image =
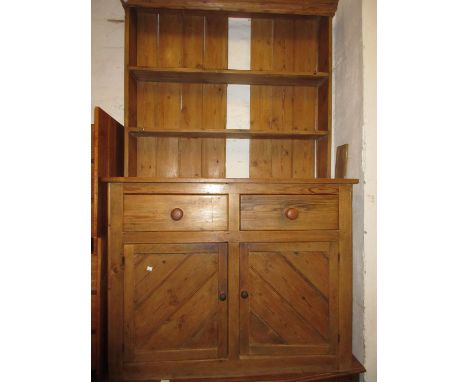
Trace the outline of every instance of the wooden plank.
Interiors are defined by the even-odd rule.
[[[138,253],[131,262],[127,263],[134,268],[135,279],[134,286],[134,300],[135,305],[139,305],[143,301],[147,299],[154,290],[159,288],[166,278],[177,269],[186,258],[187,258],[185,254],[177,253],[158,253],[156,256],[155,253],[147,253],[149,254]],[[170,244],[165,247],[166,251],[170,250]],[[151,273],[148,270],[148,266],[152,267]]]
[[[353,178],[341,179],[326,178],[318,179],[261,179],[239,178],[163,178],[155,177],[151,178],[141,177],[104,177],[101,181],[113,183],[139,183],[143,184],[148,183],[165,183],[169,184],[174,183],[222,184],[249,184],[268,185],[269,187],[272,185],[279,185],[288,188],[288,185],[298,185],[302,184],[319,185],[319,189],[323,185],[358,184],[360,179],[351,179]]]
[[[329,132],[321,131],[262,131],[238,129],[214,130],[168,130],[152,129],[148,130],[143,128],[131,127],[128,130],[131,135],[138,137],[156,137],[160,136],[165,137],[180,137],[203,138],[207,137],[218,138],[252,139],[282,139],[309,140],[320,139],[327,136]],[[258,97],[258,99],[268,100],[268,97]]]
[[[225,337],[227,333],[221,333],[222,326],[226,327],[226,315],[223,315],[221,304],[218,304],[218,275],[214,274],[207,282],[202,285],[199,289],[192,291],[192,295],[185,304],[181,304],[175,312],[166,320],[160,325],[155,327],[144,347],[149,353],[153,353],[153,358],[149,357],[148,361],[154,359],[156,355],[152,351],[161,351],[189,349],[197,350],[202,349],[209,349],[213,352],[211,358],[217,358],[220,351],[222,353],[225,349],[219,349],[216,345],[224,345],[218,340],[221,334]],[[201,326],[202,330],[208,320],[214,320],[211,330],[205,332],[205,339],[198,335]],[[174,287],[167,282],[166,282],[164,287]],[[161,289],[160,293],[165,293]]]
[[[338,366],[340,370],[345,370],[351,368],[352,358],[352,291],[353,289],[352,278],[352,189],[349,185],[340,185],[339,204],[339,220],[340,230],[339,253],[339,325],[339,330],[340,340],[338,348]]]
[[[329,273],[328,277],[329,281],[329,292],[328,296],[329,302],[330,346],[330,354],[337,354],[339,329],[339,267],[338,256],[339,250],[338,241],[330,242],[329,257]]]
[[[250,298],[239,298],[239,355],[245,355],[249,354],[250,320],[249,321],[250,311]],[[249,246],[245,243],[240,243],[239,248],[239,284],[238,297],[243,290],[247,292],[251,289],[249,277]]]
[[[332,132],[332,78],[330,76],[318,89],[318,103],[317,130]],[[332,61],[332,52],[333,48],[332,35],[332,17],[322,19],[320,26],[319,35],[319,62],[318,64],[320,69],[326,68],[331,71]],[[331,137],[327,137],[316,144],[317,156],[317,177],[322,178],[327,178],[331,177]]]
[[[352,368],[345,372],[340,371],[326,372],[303,372],[299,374],[282,373],[273,375],[271,373],[268,375],[262,375],[235,377],[219,377],[215,380],[218,382],[256,382],[260,381],[265,382],[313,382],[317,381],[338,382],[359,382],[359,374],[365,372],[365,368],[354,358],[353,359]],[[173,379],[172,382],[210,382],[210,380],[206,378],[191,378],[187,379]]]
[[[337,147],[336,150],[335,171],[335,178],[345,178],[347,174],[348,151],[348,144],[344,144]]]
[[[184,68],[202,68],[203,64],[204,48],[204,17],[202,16],[184,14],[183,19],[183,64]],[[182,99],[180,128],[190,130],[201,130],[203,121],[201,110],[203,109],[203,84],[186,83],[181,85],[181,95]],[[201,177],[202,147],[202,143],[201,139],[185,138],[179,139],[179,176],[184,177]]]
[[[123,203],[122,184],[110,184],[108,190],[108,217],[109,215],[108,236],[109,240],[108,245],[108,297],[109,301],[108,312],[108,360],[109,374],[110,378],[117,378],[122,374],[123,362],[122,356],[124,319],[123,321],[123,278],[122,259],[123,255],[122,240],[122,227]]]
[[[318,49],[317,45],[319,18],[311,18],[309,19],[298,19],[294,21],[294,70],[313,73],[317,71],[317,63]],[[312,131],[316,130],[316,115],[317,89],[313,87],[298,86],[293,88],[293,130],[306,131]],[[315,142],[307,142],[294,140],[292,149],[293,153],[292,164],[292,177],[297,178],[315,178]]]
[[[234,233],[224,231],[198,232],[127,232],[123,233],[123,238],[125,243],[151,243],[158,242],[175,243],[183,241],[192,243],[215,242],[248,243],[253,243],[258,242],[260,231],[246,231]],[[282,241],[308,241],[312,240],[319,241],[327,241],[338,240],[339,234],[337,230],[315,230],[313,231],[261,231],[261,235],[262,241],[268,243]]]
[[[106,229],[106,211],[107,191],[105,186],[101,184],[101,178],[111,176],[123,176],[123,164],[124,130],[122,125],[99,107],[96,107],[94,113],[94,135],[93,140],[92,192],[92,198],[93,202],[92,207],[92,225],[94,229],[91,233],[92,237],[98,237],[105,236]]]
[[[159,65],[163,68],[178,68],[182,67],[183,59],[183,18],[181,14],[159,14]],[[180,128],[181,118],[181,108],[182,92],[180,84],[170,83],[160,83],[160,89],[159,106],[158,110],[159,124],[162,129],[175,130]],[[177,177],[179,172],[179,138],[159,138],[157,144],[157,176],[173,177]]]
[[[158,82],[192,83],[207,84],[235,84],[258,85],[297,86],[306,86],[311,87],[319,85],[329,77],[328,73],[324,72],[312,73],[299,70],[295,71],[279,71],[269,70],[265,71],[255,70],[219,69],[200,69],[188,67],[189,68],[162,68],[139,66],[132,66],[129,69],[133,77],[139,81]]]
[[[92,357],[94,364],[94,369],[98,377],[103,376],[107,354],[107,348],[106,344],[107,338],[107,331],[106,327],[107,321],[107,269],[106,271],[107,260],[105,244],[104,238],[92,238],[94,243],[93,248],[94,252],[92,256],[93,269],[94,273],[94,285],[92,291],[92,306],[91,310],[92,316],[92,334],[93,338]]]
[[[124,286],[123,303],[124,307],[123,309],[125,325],[123,329],[124,331],[123,335],[124,347],[124,361],[133,361],[135,356],[135,340],[134,317],[135,281],[134,268],[134,245],[124,245],[124,257],[126,266],[124,272]]]
[[[137,65],[150,66],[159,66],[158,38],[158,14],[136,11],[136,41],[134,42],[136,53],[136,61]],[[134,81],[135,95],[136,123],[140,126],[147,128],[158,128],[159,122],[157,111],[159,103],[159,84],[155,83],[149,83],[136,81],[131,74],[131,69],[129,66],[127,69],[130,80]],[[138,176],[156,176],[157,138],[153,137],[149,139],[138,139],[136,143],[136,155],[133,156],[134,165]],[[132,160],[129,150],[128,164]],[[127,129],[130,123],[130,120],[126,123]],[[129,97],[133,98],[133,96],[129,94]]]
[[[312,333],[314,338],[307,342],[309,344],[323,344],[329,340],[329,314],[328,299],[315,285],[315,280],[310,274],[302,273],[289,262],[286,257],[282,255],[282,249],[273,252],[270,247],[270,251],[250,251],[249,258],[250,270],[256,272],[265,284],[266,283],[290,305],[298,316],[312,327]],[[301,257],[307,257],[307,252],[296,250],[294,256]],[[295,324],[293,316],[291,318],[291,325]]]
[[[262,280],[261,275],[249,269],[249,298],[245,300],[250,300],[250,309],[267,322],[287,343],[292,345],[314,343],[320,339],[320,335],[315,331],[313,327],[302,318],[298,314],[284,299]]]
[[[228,320],[229,324],[228,331],[228,341],[229,347],[228,352],[228,356],[231,360],[239,358],[239,311],[239,292],[240,288],[239,283],[239,260],[240,256],[239,243],[229,242],[228,247],[229,252],[228,263],[229,312],[229,316]]]
[[[259,19],[255,18],[251,20],[251,69],[261,73],[264,71],[272,72],[273,20],[269,19]],[[253,134],[255,130],[266,131],[272,131],[272,111],[273,105],[272,100],[273,90],[273,86],[261,86],[251,85],[250,103],[251,129]],[[270,178],[272,174],[272,160],[271,141],[267,139],[263,140],[252,140],[250,143],[250,157],[249,173],[251,178]]]
[[[228,286],[229,290],[228,331],[228,355],[229,359],[239,359],[239,264],[240,252],[239,244],[229,239],[228,248]],[[236,192],[231,192],[229,195],[229,211],[228,209],[229,229],[232,232],[239,232],[240,224],[240,195]]]
[[[191,253],[189,249],[184,262],[165,280],[163,286],[158,289],[160,293],[153,293],[145,300],[135,307],[135,339],[140,349],[151,348],[150,344],[155,341],[156,336],[164,323],[171,323],[168,320],[180,307],[184,305],[193,297],[195,292],[201,288],[214,277],[217,278],[218,268],[218,256],[212,253]],[[210,295],[214,302],[217,300],[217,293]]]
[[[218,297],[217,308],[218,327],[217,340],[218,344],[217,351],[217,358],[226,358],[228,354],[229,328],[228,305],[231,297],[228,288],[228,260],[227,243],[219,244],[218,261],[218,296],[222,293],[226,293],[226,300],[222,301]]]
[[[157,176],[156,165],[157,161],[156,157],[157,143],[157,137],[141,137],[137,139],[137,152],[138,152],[136,160],[137,172],[138,176],[145,177],[153,177]]]
[[[124,122],[125,126],[131,126],[137,123],[136,108],[137,110],[137,95],[136,82],[130,74],[129,67],[137,62],[137,47],[136,38],[137,18],[135,9],[125,9],[125,42],[124,73]],[[136,176],[136,140],[125,133],[124,146],[124,176]]]
[[[312,248],[303,251],[304,255],[300,255],[295,251],[282,250],[281,254],[286,260],[306,278],[312,280],[315,287],[319,290],[321,294],[327,298],[329,298],[329,285],[330,281],[329,268],[329,258],[328,251],[321,251],[312,247]]]
[[[169,2],[166,0],[126,0],[123,6],[132,6],[156,8],[167,9],[176,9],[229,12],[240,13],[253,13],[309,15],[333,16],[336,11],[338,0],[296,0],[292,1],[286,0],[248,0],[250,1],[240,0],[235,1],[229,0],[218,0],[214,2],[203,0],[172,0]]]
[[[284,373],[327,372],[336,371],[334,368],[336,361],[334,356],[326,355],[316,355],[305,357],[298,356],[292,357],[279,357],[251,356],[236,360],[211,360],[189,361],[170,361],[150,362],[146,363],[144,368],[141,367],[141,363],[130,363],[126,365],[123,377],[129,380],[136,380],[154,381],[155,378],[172,380],[176,378],[199,377],[208,377],[215,378],[217,382],[221,378],[231,376],[238,377],[270,375],[276,370],[280,370]]]
[[[294,20],[282,19],[274,19],[273,33],[274,37],[273,44],[273,70],[284,71],[290,71],[294,70]],[[278,86],[273,88],[272,97],[272,129],[280,131],[290,130],[293,123],[293,87],[287,86],[282,87]],[[271,142],[272,148],[272,178],[292,178],[292,140],[277,140]]]
[[[205,18],[205,47],[203,65],[203,69],[227,69],[227,56],[228,20],[226,16],[218,15],[207,15]],[[227,86],[223,84],[205,84],[203,87],[203,97],[202,120],[203,129],[218,130],[224,130],[226,126],[227,94]],[[219,138],[203,139],[202,146],[202,176],[209,178],[221,178],[225,176],[225,139]]]

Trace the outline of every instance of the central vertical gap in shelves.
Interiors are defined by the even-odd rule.
[[[250,70],[251,36],[251,18],[229,18],[228,23],[229,27],[228,32],[228,69],[233,69]],[[240,85],[228,84],[227,95],[227,118],[226,129],[250,129],[250,85]],[[226,139],[226,178],[249,178],[249,139]]]

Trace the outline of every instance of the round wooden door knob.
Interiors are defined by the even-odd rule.
[[[227,298],[227,294],[225,292],[221,292],[219,295],[219,300],[221,301],[225,301]]]
[[[175,221],[180,221],[178,220],[182,219],[183,215],[184,214],[182,209],[178,208],[176,208],[172,210],[170,216],[171,214],[171,218]]]
[[[249,295],[247,291],[242,291],[240,294],[241,298],[243,299],[247,299]]]
[[[299,215],[299,211],[295,208],[288,208],[285,213],[285,215],[288,219],[293,220],[297,219],[298,215]]]

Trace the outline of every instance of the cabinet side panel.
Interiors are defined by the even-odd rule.
[[[121,375],[123,364],[122,356],[123,344],[123,297],[122,244],[122,226],[123,204],[123,188],[121,184],[109,184],[108,189],[108,293],[108,360],[110,379],[116,379]]]
[[[137,105],[136,82],[129,73],[128,68],[130,65],[134,65],[136,61],[136,48],[137,50],[136,38],[137,18],[135,9],[125,9],[125,32],[124,85],[124,124],[126,127],[136,125],[136,109]],[[136,140],[125,131],[124,142],[124,176],[136,176]]]
[[[340,341],[338,347],[338,357],[339,369],[344,370],[351,368],[352,360],[352,263],[352,186],[348,185],[341,185],[339,196],[339,227],[340,231],[339,252],[339,329]]]
[[[325,17],[321,19],[319,31],[319,70],[330,73],[328,80],[324,81],[318,90],[318,111],[317,122],[318,130],[324,131],[328,131],[329,135],[317,141],[317,178],[327,178],[331,177],[331,132],[332,127],[331,123],[332,111],[332,78],[331,74],[332,70],[332,17]]]

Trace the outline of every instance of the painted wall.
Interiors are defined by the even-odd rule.
[[[91,70],[92,68],[91,81],[92,121],[94,121],[93,111],[95,106],[99,106],[122,124],[124,120],[124,100],[123,102],[124,90],[124,12],[119,0],[91,0],[92,7],[91,11],[92,23],[92,33]]]
[[[376,0],[340,0],[338,10],[334,20],[334,108],[333,112],[334,140],[335,147],[345,143],[349,143],[348,177],[360,179],[360,183],[354,187],[353,205],[353,353],[365,365],[367,372],[364,378],[365,382],[373,382],[377,380],[376,361],[377,354],[376,345],[376,165]]]
[[[363,161],[364,187],[364,250],[363,254],[364,270],[364,327],[365,351],[366,381],[373,382],[377,381],[377,208],[376,204],[377,194],[377,33],[377,20],[376,16],[377,0],[362,0],[363,62]]]
[[[362,51],[362,31],[361,0],[341,0],[334,21],[334,105],[333,109],[334,143],[335,147],[347,143],[349,147],[348,160],[348,177],[360,179],[360,183],[354,186],[353,199],[353,314],[353,353],[362,363],[364,360],[364,280],[363,276],[364,268],[363,260],[364,212],[364,196],[362,160],[362,133],[363,117],[362,96],[363,92]]]

